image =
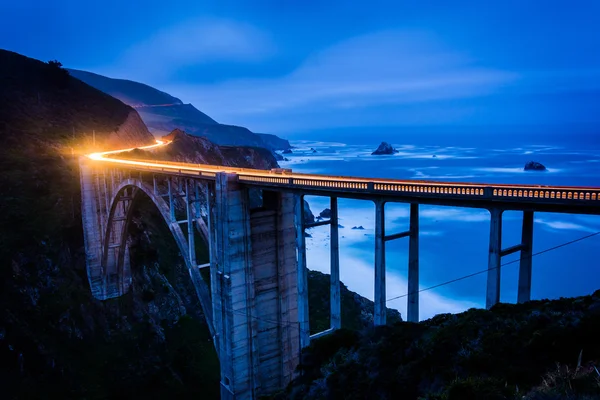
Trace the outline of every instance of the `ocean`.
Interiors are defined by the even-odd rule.
[[[600,186],[600,140],[595,140],[595,136],[551,134],[533,135],[422,134],[384,135],[378,132],[352,130],[347,132],[316,132],[302,134],[302,140],[291,140],[294,149],[280,165],[298,172],[351,176],[467,182],[543,184],[586,186]],[[485,210],[420,205],[420,288],[423,289],[487,269],[489,230],[489,212]],[[600,235],[533,257],[532,299],[540,299],[586,295],[600,289]],[[374,284],[374,203],[367,201],[339,199],[341,279],[351,290],[373,300]],[[424,320],[440,313],[454,313],[485,305],[486,272],[472,277],[420,293],[420,319]],[[533,253],[600,231],[600,216],[535,213]],[[386,283],[388,299],[405,295],[407,291],[408,238],[386,243]],[[309,269],[329,273],[329,226],[310,228],[311,238],[307,238],[307,260]],[[408,204],[386,204],[386,234],[408,230]],[[519,262],[502,267],[501,302],[516,303]],[[503,248],[520,243],[522,212],[505,212],[503,216]],[[315,216],[329,205],[329,197],[306,196]],[[400,152],[389,156],[371,156],[382,140],[390,143]],[[541,162],[549,169],[543,172],[522,170],[525,163],[531,160]],[[406,296],[388,302],[388,307],[395,308],[406,316]],[[518,259],[517,253],[502,259],[503,263]],[[364,230],[350,229],[355,226],[363,226]]]

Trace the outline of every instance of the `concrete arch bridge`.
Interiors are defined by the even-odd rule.
[[[536,211],[600,215],[600,188],[527,185],[504,185],[346,177],[293,173],[282,168],[269,171],[192,164],[119,158],[119,153],[126,150],[92,154],[80,160],[83,220],[88,278],[93,295],[100,300],[116,297],[128,292],[132,279],[127,242],[127,229],[139,196],[147,196],[154,204],[169,227],[184,259],[207,320],[220,361],[221,375],[221,398],[226,399],[255,399],[284,388],[293,377],[301,349],[309,344],[311,339],[327,334],[341,327],[339,266],[338,197],[368,200],[375,202],[375,296],[374,325],[386,324],[385,245],[389,241],[407,237],[409,243],[407,320],[419,320],[419,204],[459,207],[482,208],[490,211],[490,227],[486,307],[491,307],[500,300],[501,257],[520,251],[518,302],[530,300],[532,271],[533,216]],[[331,328],[311,336],[308,321],[308,294],[304,229],[321,225],[330,225],[331,273]],[[523,211],[522,239],[520,244],[507,248],[501,248],[502,213],[508,210]],[[385,229],[385,203],[410,203],[410,229],[404,232],[388,233]],[[331,219],[310,224],[304,222],[303,198],[306,194],[330,197]],[[195,247],[196,235],[209,243],[210,264],[198,265]],[[256,188],[263,194],[260,207],[250,207],[250,192]],[[210,268],[210,285],[201,277],[200,268]],[[159,141],[150,148],[169,144]]]

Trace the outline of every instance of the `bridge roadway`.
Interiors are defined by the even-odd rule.
[[[600,215],[600,187],[580,187],[467,183],[348,177],[297,173],[284,169],[262,170],[118,157],[133,148],[87,155],[93,161],[81,163],[82,207],[88,276],[93,294],[101,300],[126,293],[131,282],[131,275],[126,244],[128,223],[137,193],[145,192],[158,208],[173,234],[188,268],[211,330],[220,361],[221,373],[221,395],[223,399],[254,399],[281,389],[289,382],[300,359],[297,350],[308,345],[311,340],[341,328],[341,318],[338,213],[338,197],[368,200],[375,202],[374,325],[386,324],[386,242],[408,237],[408,290],[406,320],[419,322],[419,208],[421,204],[488,209],[490,213],[490,229],[486,297],[486,308],[500,302],[501,258],[512,253],[520,252],[518,302],[529,301],[531,292],[534,212],[550,212]],[[310,336],[308,308],[305,229],[320,225],[330,225],[330,329]],[[405,232],[387,233],[385,227],[385,204],[391,202],[410,203],[409,229]],[[521,243],[502,249],[502,213],[507,210],[523,211]],[[328,196],[330,200],[331,219],[309,224],[305,223],[303,201],[305,195]],[[210,260],[210,289],[199,273],[192,226],[196,227],[209,244]],[[250,210],[248,198],[248,187],[263,189],[263,208]],[[184,206],[187,218],[175,219],[176,200]],[[155,145],[140,147],[148,150],[168,145],[170,141],[158,141]],[[200,202],[206,203],[206,222],[200,212]],[[201,187],[205,192],[204,198],[198,194]],[[151,176],[153,185],[146,182]]]
[[[163,161],[117,158],[116,154],[132,150],[125,149],[88,155],[91,159],[135,170],[185,177],[200,177],[205,180],[215,180],[218,172],[236,174],[239,182],[251,186],[255,186],[278,190],[292,191],[306,195],[319,195],[371,200],[375,197],[382,198],[387,201],[449,206],[510,210],[526,210],[544,212],[587,214],[600,214],[600,187],[493,184],[369,178],[296,173],[280,169],[268,171],[264,170]],[[167,145],[171,142],[157,140],[157,144],[139,148],[151,149]]]

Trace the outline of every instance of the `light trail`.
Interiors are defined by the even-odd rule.
[[[162,146],[167,145],[172,142],[168,141],[156,140],[156,144],[140,147],[136,147],[125,149],[115,150],[111,151],[101,152],[92,153],[87,156],[91,159],[101,161],[112,161],[112,159],[106,159],[105,157],[106,155],[115,154],[131,151],[135,149],[139,149],[144,150],[153,149]]]
[[[582,205],[586,203],[595,207],[600,206],[600,188],[595,187],[497,184],[462,182],[453,182],[370,178],[293,173],[290,169],[277,168],[266,170],[164,161],[118,158],[113,155],[138,149],[150,150],[169,145],[173,141],[163,140],[156,140],[156,144],[145,146],[89,154],[87,157],[95,161],[152,172],[202,176],[209,179],[214,179],[216,173],[223,172],[237,175],[239,180],[246,184],[258,186],[271,186],[312,191],[316,190],[337,193],[385,194],[395,196],[427,197],[441,201],[439,205],[448,205],[443,201],[469,200],[525,202],[529,204],[538,204],[560,202],[563,206]],[[594,208],[591,213],[598,213]]]

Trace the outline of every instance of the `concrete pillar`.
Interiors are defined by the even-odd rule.
[[[531,298],[532,261],[533,228],[534,216],[534,211],[523,211],[522,238],[522,247],[520,255],[519,284],[518,282],[518,303],[528,302]]]
[[[254,358],[257,372],[255,382],[256,391],[260,395],[270,394],[286,386],[291,380],[299,358],[299,338],[297,320],[298,300],[297,295],[296,230],[294,222],[294,195],[264,191],[265,198],[270,198],[265,207],[254,209],[250,213],[253,279],[255,311],[256,318],[253,322],[254,339],[257,350]]]
[[[158,194],[157,186],[156,175],[153,174],[153,192],[156,197]]]
[[[419,237],[419,207],[418,203],[412,203],[410,206],[410,225],[409,248],[408,284],[407,315],[407,321],[412,322],[419,322]]]
[[[169,202],[169,206],[171,222],[175,222],[175,211],[173,197],[173,190],[171,178],[167,177],[168,191]]]
[[[308,303],[308,276],[306,258],[306,246],[304,232],[304,199],[302,195],[295,195],[295,220],[296,230],[297,264],[298,271],[297,274],[298,281],[297,285],[298,297],[298,318],[300,341],[300,347],[303,348],[310,344],[309,310]]]
[[[195,181],[192,182],[194,182],[195,200],[195,218],[200,219],[201,217],[201,207],[200,202],[199,187],[199,183]]]
[[[385,203],[380,200],[375,202],[376,207],[375,214],[375,279],[374,302],[374,325],[377,326],[386,324],[386,311],[385,262],[385,214],[384,209]]]
[[[221,371],[221,399],[254,399],[254,378],[253,345],[251,327],[253,301],[247,291],[253,286],[247,274],[252,270],[248,201],[247,191],[237,183],[235,175],[224,173],[217,173],[216,179],[215,224],[217,247],[215,265],[215,281],[212,286],[215,330],[219,335],[219,355]]]
[[[331,323],[330,327],[333,329],[337,329],[341,328],[341,310],[340,287],[340,276],[339,253],[339,238],[338,215],[338,203],[336,197],[331,197],[330,202],[331,215],[330,222],[330,249],[331,253],[330,262],[330,299]]]
[[[194,198],[192,194],[193,190],[194,180],[186,180],[186,201],[187,223],[188,245],[188,254],[190,263],[193,267],[197,266],[195,245],[194,228],[193,206],[192,202]]]
[[[103,189],[105,204],[106,213],[108,214],[108,213],[110,209],[110,196],[108,188],[107,179],[107,173],[106,169],[102,169],[102,179]]]
[[[297,329],[297,287],[296,244],[294,220],[294,195],[275,193],[276,206],[271,209],[250,210],[248,190],[238,182],[235,174],[217,173],[215,189],[214,215],[210,223],[215,233],[215,244],[211,261],[212,291],[215,331],[220,336],[217,340],[221,371],[221,399],[253,399],[270,395],[284,388],[291,380],[299,359],[299,335]]]
[[[490,210],[491,217],[490,226],[489,251],[488,264],[487,284],[486,303],[486,308],[489,309],[500,301],[501,260],[502,219],[502,214],[503,210],[495,208]]]

